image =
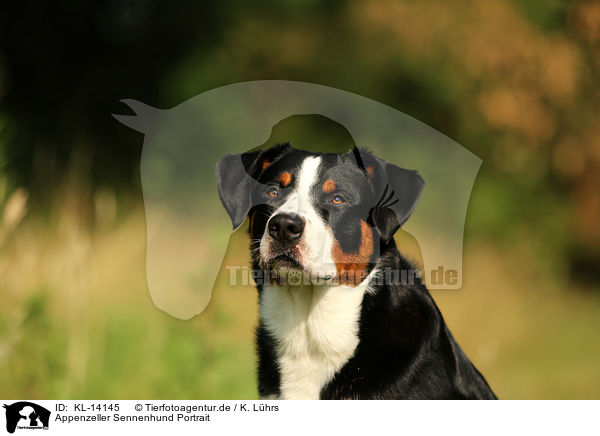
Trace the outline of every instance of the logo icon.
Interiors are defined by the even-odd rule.
[[[25,401],[13,403],[12,405],[2,405],[6,410],[6,428],[9,433],[14,433],[16,429],[48,429],[50,416],[51,412],[45,408],[34,403]]]

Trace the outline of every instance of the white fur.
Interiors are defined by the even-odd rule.
[[[276,352],[281,379],[280,387],[281,399],[318,399],[321,390],[354,354],[358,341],[358,325],[362,300],[374,271],[363,282],[354,287],[343,285],[332,286],[328,285],[280,286],[267,284],[263,288],[260,309],[260,315],[267,330],[276,339]]]
[[[321,389],[352,356],[358,343],[358,324],[361,306],[372,273],[356,287],[345,285],[309,284],[264,285],[261,298],[260,315],[267,330],[276,340],[276,354],[281,378],[280,390],[282,399],[318,399]],[[272,216],[282,213],[295,213],[304,218],[306,224],[298,245],[299,259],[306,272],[317,277],[336,276],[337,272],[331,253],[334,241],[331,230],[316,212],[311,193],[317,181],[318,170],[321,163],[321,157],[308,157],[303,162],[297,175],[296,186],[283,205],[273,212]],[[260,254],[264,259],[269,257],[270,237],[266,228],[260,243]]]

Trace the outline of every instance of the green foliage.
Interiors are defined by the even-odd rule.
[[[511,0],[515,6],[521,10],[531,21],[539,26],[543,29],[549,31],[561,30],[565,26],[568,13],[569,0]]]
[[[221,282],[206,312],[190,322],[178,321],[157,310],[149,298],[144,273],[146,239],[139,171],[142,136],[117,123],[109,114],[122,112],[121,98],[134,98],[158,108],[170,108],[200,92],[246,80],[283,79],[317,83],[357,93],[400,109],[447,135],[484,159],[470,201],[465,232],[465,288],[459,293],[437,296],[457,338],[503,398],[590,398],[598,395],[600,358],[596,347],[599,315],[600,203],[600,94],[594,78],[599,76],[598,2],[556,0],[448,0],[270,1],[250,5],[242,1],[174,3],[160,0],[153,2],[96,2],[41,6],[35,18],[26,4],[12,1],[0,16],[0,320],[0,388],[6,398],[256,398],[252,336],[256,306],[253,290],[230,294]],[[274,131],[273,142],[290,141],[311,147],[311,138],[298,118]],[[229,222],[209,228],[205,250],[228,240]],[[329,135],[331,148],[345,148],[346,136],[339,132]],[[165,178],[177,170],[164,168]],[[221,152],[209,149],[211,160]],[[23,33],[22,22],[31,23]]]

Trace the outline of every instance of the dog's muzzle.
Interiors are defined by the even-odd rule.
[[[305,222],[303,218],[296,214],[281,214],[281,213],[274,216],[269,220],[268,227],[269,236],[283,246],[295,243],[301,236],[304,230]]]

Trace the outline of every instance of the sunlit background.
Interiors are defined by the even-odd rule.
[[[116,122],[109,114],[127,112],[118,99],[131,98],[168,109],[203,91],[244,80],[283,79],[318,83],[366,96],[401,110],[445,134],[484,160],[473,190],[466,223],[463,289],[432,292],[453,334],[501,399],[600,398],[600,87],[600,2],[551,0],[421,1],[364,0],[352,1],[267,1],[258,5],[240,1],[179,3],[158,0],[102,1],[88,3],[69,2],[41,4],[33,8],[17,1],[3,6],[0,15],[0,395],[5,398],[222,398],[257,398],[252,330],[256,322],[256,292],[250,287],[230,287],[220,279],[205,312],[190,321],[177,320],[155,308],[147,289],[145,271],[146,228],[139,170],[143,136]],[[210,230],[217,243],[228,244],[229,222]],[[248,257],[241,235],[229,247],[243,263]]]

